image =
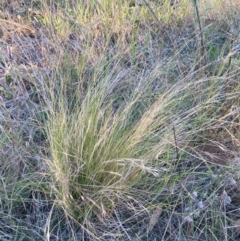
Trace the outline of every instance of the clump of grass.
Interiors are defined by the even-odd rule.
[[[63,84],[60,88],[56,99],[57,107],[50,116],[48,133],[49,135],[53,161],[50,165],[56,183],[55,187],[62,203],[75,218],[79,220],[97,215],[103,216],[111,213],[116,206],[119,199],[124,199],[132,186],[138,182],[144,173],[149,172],[154,174],[154,168],[148,167],[148,163],[156,153],[151,153],[145,130],[148,128],[152,136],[154,128],[152,125],[157,113],[151,113],[147,110],[150,100],[145,100],[141,98],[144,96],[142,83],[138,83],[130,84],[134,80],[132,74],[110,63],[105,64],[103,59],[100,64],[94,68],[94,72],[91,79],[88,79],[87,85],[84,90],[80,79],[75,88],[78,89],[69,96],[65,90],[70,86]],[[129,95],[118,93],[118,88],[124,88],[124,84]],[[73,95],[75,98],[71,99]]]
[[[94,225],[96,218],[100,221],[113,217],[116,211],[124,202],[126,206],[131,205],[131,212],[135,212],[137,216],[160,204],[168,206],[169,200],[162,197],[172,195],[166,190],[169,185],[174,189],[179,186],[182,178],[195,171],[195,167],[188,169],[184,167],[184,154],[190,138],[196,142],[200,142],[204,131],[216,121],[221,105],[221,90],[224,78],[220,77],[196,79],[194,73],[170,85],[164,85],[164,79],[162,79],[164,87],[159,90],[153,89],[159,76],[164,76],[163,65],[159,64],[149,70],[144,68],[140,74],[141,78],[136,81],[135,76],[140,73],[138,68],[123,68],[121,59],[121,55],[114,57],[102,57],[98,64],[93,66],[88,79],[79,78],[87,67],[87,62],[82,61],[71,66],[71,60],[65,59],[58,67],[54,89],[49,89],[50,93],[52,106],[48,116],[47,132],[50,146],[51,158],[48,163],[53,181],[52,185],[56,198],[57,203],[74,219],[90,231],[95,234]],[[131,204],[132,200],[142,206],[135,207]],[[71,69],[76,70],[73,77]],[[176,154],[176,147],[181,149]],[[207,85],[211,79],[211,86]],[[179,136],[186,137],[179,140]],[[65,66],[70,67],[68,72]]]

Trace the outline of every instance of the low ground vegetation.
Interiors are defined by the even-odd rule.
[[[124,1],[29,0],[19,1],[3,0],[0,4],[0,153],[0,240],[72,240],[76,241],[95,240],[240,240],[240,209],[239,103],[240,58],[239,51],[240,9],[238,1],[227,2],[222,0],[200,1]]]

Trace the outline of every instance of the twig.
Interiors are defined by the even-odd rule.
[[[197,0],[193,0],[194,5],[196,12],[197,16],[197,20],[199,28],[200,40],[201,48],[200,55],[201,53],[201,58],[205,59],[204,60],[204,67],[207,63],[206,52],[205,48],[204,43],[203,33],[200,19],[199,9],[197,4]]]
[[[171,42],[172,42],[172,40],[169,34],[165,29],[163,25],[160,20],[159,20],[157,16],[149,4],[146,0],[143,0],[143,1],[149,10],[157,21],[160,26],[166,34]]]
[[[174,49],[175,53],[177,53],[177,49],[175,44],[171,37],[170,36],[168,32],[163,25],[161,21],[160,21],[155,13],[149,4],[146,0],[143,0],[143,1],[147,7],[158,23],[161,28],[165,33],[170,41]],[[184,65],[181,60],[179,56],[180,67],[183,73],[185,72],[184,69]],[[163,41],[162,43],[166,45]]]

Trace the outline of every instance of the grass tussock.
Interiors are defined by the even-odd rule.
[[[21,3],[14,1],[3,1],[0,5],[0,159],[0,213],[0,240],[197,240],[239,240],[239,174],[239,30],[239,7],[237,1],[226,2],[221,0],[202,1],[93,1],[64,1],[26,0]]]

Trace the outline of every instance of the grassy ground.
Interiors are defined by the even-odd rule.
[[[182,240],[240,240],[240,158],[239,154],[240,58],[239,52],[240,8],[238,0],[169,1],[85,0],[25,0],[21,1],[3,0],[0,4],[0,215],[0,240],[22,241],[59,240],[120,240]]]

